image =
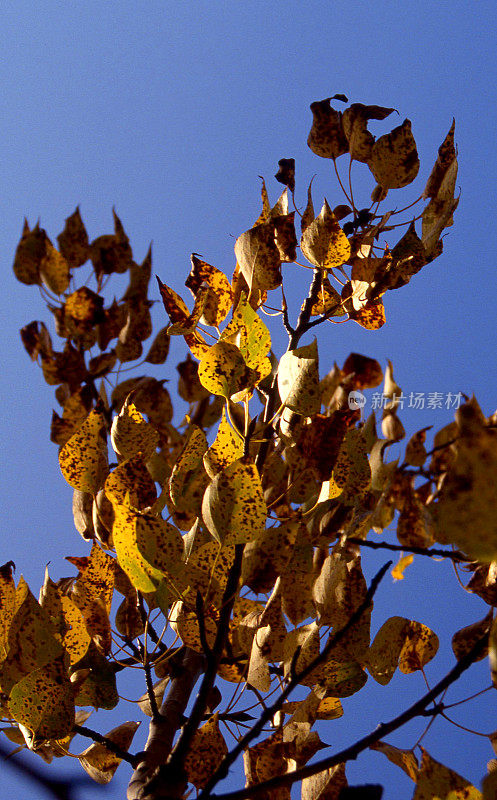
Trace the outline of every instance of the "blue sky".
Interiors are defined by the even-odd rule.
[[[495,37],[497,14],[492,2],[318,2],[314,1],[180,2],[29,2],[3,2],[0,14],[0,142],[0,250],[6,284],[1,331],[4,423],[1,427],[3,521],[0,563],[13,559],[36,593],[48,561],[54,576],[64,574],[63,556],[85,554],[85,545],[73,528],[70,491],[58,471],[56,446],[48,442],[53,393],[21,347],[18,330],[30,321],[48,316],[36,288],[18,285],[10,269],[25,215],[32,225],[39,217],[53,241],[78,203],[91,238],[112,231],[112,206],[121,217],[139,263],[153,240],[154,272],[181,293],[192,250],[230,275],[234,264],[234,239],[251,225],[259,212],[260,175],[264,175],[274,201],[282,188],[272,178],[281,157],[297,159],[297,199],[304,204],[308,182],[315,172],[314,199],[318,208],[325,193],[332,206],[343,201],[328,162],[315,156],[305,145],[311,121],[309,103],[340,92],[353,101],[396,107],[400,116],[370,125],[377,136],[410,117],[422,164],[416,187],[421,193],[441,142],[455,115],[461,201],[442,256],[413,278],[409,285],[386,296],[387,324],[378,332],[366,332],[354,323],[320,328],[321,374],[353,351],[394,363],[395,378],[405,392],[474,392],[487,415],[495,409],[495,187],[496,74]],[[448,654],[451,630],[485,615],[483,602],[460,591],[456,599],[440,593],[437,570],[431,564],[419,566],[423,596],[413,596],[417,582],[389,586],[377,603],[378,614],[405,613],[434,626]],[[362,692],[350,701],[351,714],[321,735],[335,746],[351,742],[351,729],[366,732],[393,714],[424,690],[420,678],[402,679],[392,691],[387,706],[373,686],[370,707],[363,709]],[[487,741],[437,724],[426,745],[434,755],[477,782],[492,753]],[[350,768],[350,782],[385,778],[385,800],[410,795],[412,783],[374,753]],[[401,418],[410,433],[426,425],[440,427],[451,420],[450,411],[406,409]],[[308,275],[294,272],[285,283],[294,305],[306,290]],[[490,697],[474,709],[474,727],[491,731]],[[175,365],[186,353],[178,341],[162,374],[176,382]],[[354,165],[354,178],[367,200],[371,188],[366,167]],[[432,666],[431,680],[439,678],[451,659],[441,654]],[[85,800],[103,796],[97,785],[84,793]],[[19,786],[4,769],[3,786]],[[275,337],[275,349],[281,353],[286,337]],[[416,734],[394,740],[409,747]],[[485,670],[475,667],[467,687]],[[371,557],[366,572],[370,575],[379,561]],[[154,312],[159,325],[164,323],[158,306]]]

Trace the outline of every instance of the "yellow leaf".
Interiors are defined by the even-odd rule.
[[[423,624],[415,621],[410,621],[405,634],[405,640],[399,658],[399,668],[405,675],[421,669],[436,655],[439,645],[439,641],[436,634]]]
[[[275,240],[275,231],[273,222],[267,222],[255,226],[238,237],[235,243],[235,254],[243,276],[249,288],[251,295],[254,290],[264,291],[277,288],[282,282],[280,255]]]
[[[8,634],[7,656],[1,668],[0,675],[0,684],[3,692],[9,694],[12,687],[30,673],[56,659],[64,652],[61,642],[57,640],[55,629],[52,625],[48,616],[33,596],[22,576],[16,589],[15,608]]]
[[[316,339],[312,344],[303,346],[286,352],[280,359],[278,370],[278,389],[282,403],[296,413],[305,416],[310,416],[320,411],[321,403],[319,384],[318,353]]]
[[[381,298],[376,300],[370,300],[358,310],[349,313],[350,318],[366,329],[371,330],[377,330],[385,324],[386,320],[385,311],[383,302]]]
[[[196,611],[189,610],[184,602],[178,601],[172,605],[169,616],[169,621],[172,629],[181,639],[186,646],[198,652],[205,652],[201,641],[198,617]],[[212,648],[216,637],[219,612],[211,606],[204,606],[204,629],[208,646]]]
[[[244,458],[234,462],[217,474],[207,488],[202,505],[202,515],[207,528],[215,539],[225,545],[230,544],[245,543],[254,539],[265,525],[267,515],[267,511],[258,470],[250,460]]]
[[[105,653],[110,652],[111,639],[109,616],[114,588],[115,560],[94,542],[89,557],[82,562],[77,562],[79,573],[76,581],[72,588],[71,598],[83,616],[88,632],[99,648]],[[69,557],[68,561],[75,562]]]
[[[106,748],[104,744],[94,743],[80,754],[79,759],[82,766],[94,781],[100,784],[105,784],[109,783],[121,761],[119,757]],[[140,723],[132,721],[129,721],[122,724],[105,734],[105,738],[117,745],[123,751],[128,751],[136,731]]]
[[[342,118],[342,114],[331,107],[330,102],[332,98],[328,98],[321,101],[316,101],[312,103],[310,107],[313,115],[313,121],[311,130],[309,134],[307,143],[310,148],[315,154],[324,158],[331,158],[335,159],[348,151],[348,143],[343,130]]]
[[[187,510],[191,505],[191,498],[188,490],[190,485],[198,473],[205,475],[203,465],[203,456],[207,448],[207,441],[204,433],[197,425],[191,425],[185,444],[173,468],[169,481],[169,488],[171,500],[178,510]]]
[[[302,782],[301,800],[340,800],[341,790],[348,786],[345,774],[345,764],[342,763],[306,778]]]
[[[227,399],[241,391],[255,385],[259,376],[256,372],[248,367],[237,345],[221,340],[208,349],[203,356],[198,369],[198,376],[201,383],[210,393],[223,396]]]
[[[400,558],[396,566],[391,570],[391,574],[394,580],[403,580],[405,576],[404,577],[404,572],[407,567],[413,562],[414,556],[411,554],[409,554]]]
[[[320,214],[304,230],[301,240],[301,248],[304,255],[314,266],[330,270],[343,264],[350,258],[351,250],[350,244],[333,212],[325,200]]]
[[[206,283],[209,288],[203,309],[203,314],[200,321],[208,325],[218,327],[228,314],[232,304],[232,293],[231,286],[227,278],[221,271],[200,259],[196,254],[191,254],[192,267],[190,273],[185,282],[186,285],[196,297],[202,284]]]
[[[216,437],[212,444],[203,455],[203,463],[208,475],[212,479],[216,474],[243,455],[243,442],[240,437],[234,434],[233,430],[226,417],[226,412],[223,407],[222,416]]]
[[[348,497],[354,497],[368,488],[371,480],[371,470],[368,459],[366,442],[363,430],[358,428],[352,428],[345,433],[332,474],[332,480],[336,487],[341,490],[342,500],[345,492]]]
[[[108,476],[105,483],[105,494],[112,504],[123,504],[127,503],[135,508],[142,509],[152,506],[157,496],[155,484],[147,470],[144,458],[140,451],[136,454],[120,463]]]
[[[40,229],[38,223],[32,231],[25,219],[22,235],[16,250],[13,268],[14,273],[17,279],[24,284],[31,285],[40,283],[40,265],[46,251],[46,245],[48,238],[44,229]]]
[[[487,615],[481,620],[459,630],[452,636],[452,649],[457,660],[459,660],[473,648],[478,640],[482,638],[488,632],[492,622],[492,608]],[[481,660],[487,655],[487,651],[484,650],[476,660]],[[492,649],[492,641],[489,641],[490,647]]]
[[[63,737],[71,731],[74,724],[75,713],[72,686],[65,670],[63,657],[61,656],[31,672],[14,685],[10,693],[8,704],[9,712],[16,721],[33,732],[38,739],[55,739]]]
[[[126,573],[135,588],[143,592],[153,592],[164,576],[177,570],[183,558],[183,542],[179,531],[160,517],[137,513],[123,505],[115,505],[116,516],[113,527],[113,537],[119,564]]]
[[[145,420],[128,396],[118,416],[114,418],[111,431],[111,440],[114,451],[123,459],[127,459],[141,452],[145,461],[149,459],[158,446],[159,440],[159,435],[153,426]]]
[[[192,739],[189,750],[183,765],[189,781],[194,784],[197,789],[203,788],[229,751],[219,728],[217,712],[202,726],[197,730]]]
[[[75,664],[83,658],[87,651],[91,640],[81,611],[69,596],[64,594],[61,589],[49,578],[47,567],[44,585],[40,593],[40,604],[48,616],[63,645],[64,649],[69,656],[71,665]]]
[[[373,678],[383,686],[389,683],[398,665],[399,658],[404,642],[409,623],[405,617],[393,616],[386,621],[378,631],[370,648],[368,656],[368,669]]]
[[[170,336],[167,330],[167,327],[163,327],[158,333],[153,341],[145,360],[145,362],[157,365],[158,364],[163,364],[165,361],[169,352],[170,340]]]
[[[271,370],[270,360],[266,357],[271,345],[271,339],[269,330],[248,302],[245,294],[243,292],[231,320],[224,330],[221,338],[232,342],[238,347],[248,367],[255,369],[260,373],[260,379],[264,378]]]
[[[416,757],[411,750],[404,750],[382,741],[370,745],[370,749],[384,753],[388,759],[390,761],[401,768],[413,781],[417,782],[419,767]]]
[[[482,793],[470,783],[455,772],[433,759],[422,746],[422,761],[414,794],[413,800],[482,800]]]
[[[384,189],[399,188],[407,185],[415,179],[419,169],[419,161],[415,141],[411,131],[411,123],[407,118],[402,124],[394,129],[389,133],[382,136],[374,143],[368,164],[375,179]]]
[[[59,454],[59,463],[63,476],[72,487],[95,495],[103,484],[108,471],[107,450],[105,438],[105,420],[102,414],[94,409],[76,432],[62,448]]]

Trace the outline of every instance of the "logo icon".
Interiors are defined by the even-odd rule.
[[[355,390],[349,393],[348,398],[348,403],[349,409],[354,410],[362,409],[366,403],[366,396],[359,391]]]

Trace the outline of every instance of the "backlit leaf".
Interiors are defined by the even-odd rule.
[[[238,237],[235,244],[235,254],[243,276],[251,293],[255,290],[263,291],[277,288],[281,283],[282,279],[281,272],[281,257],[275,241],[274,223],[266,222],[255,226]]]
[[[204,432],[194,424],[189,429],[185,444],[173,468],[169,481],[169,488],[171,500],[179,510],[186,510],[191,504],[188,488],[190,483],[197,476],[203,484],[208,482],[201,479],[199,475],[204,475],[203,456],[207,448],[207,441]],[[200,498],[196,499],[200,502]]]
[[[204,788],[211,776],[219,766],[229,750],[220,731],[217,712],[203,725],[196,731],[190,744],[190,748],[183,765],[189,781],[198,789]]]
[[[15,612],[15,603],[16,593],[14,581],[12,574],[13,562],[8,562],[0,567],[0,664],[4,660],[7,655],[8,649],[8,638],[10,626]]]
[[[232,428],[227,419],[225,409],[223,408],[222,416],[217,433],[216,438],[212,444],[203,455],[203,460],[204,466],[210,478],[214,478],[216,474],[243,455],[243,441],[234,433]]]
[[[105,437],[105,420],[102,413],[94,409],[76,432],[62,448],[59,454],[59,463],[63,476],[72,487],[95,495],[103,483],[108,472],[107,449]]]
[[[227,399],[252,385],[255,385],[258,375],[246,365],[245,361],[238,347],[227,341],[222,340],[211,346],[204,355],[199,365],[198,376],[203,386],[212,394],[221,395]]]
[[[79,760],[82,766],[94,781],[100,784],[107,784],[112,778],[121,761],[119,757],[106,748],[104,744],[94,743],[79,755]],[[122,750],[126,752],[128,751],[136,731],[140,723],[129,721],[122,724],[105,734],[105,738],[112,742]]]
[[[455,456],[439,493],[437,502],[434,507],[434,515],[436,523],[436,539],[443,543],[454,543],[471,557],[480,561],[489,562],[497,557],[497,517],[494,512],[497,502],[497,438],[494,431],[482,429],[480,434],[475,437],[460,438],[455,449]]]
[[[143,592],[153,592],[163,577],[177,569],[183,558],[183,543],[179,531],[160,517],[137,513],[123,505],[115,506],[116,514],[113,529],[113,538],[119,564],[126,573],[135,588]]]
[[[437,635],[426,626],[420,622],[410,621],[405,632],[405,638],[399,658],[399,668],[405,675],[421,669],[435,656],[438,650],[439,644]]]
[[[453,118],[451,127],[439,149],[437,159],[428,179],[423,195],[424,198],[437,198],[443,180],[447,172],[456,158],[457,153],[454,143],[455,121]]]
[[[208,285],[209,289],[203,308],[203,314],[200,321],[208,325],[218,327],[228,314],[232,304],[232,293],[231,286],[227,278],[221,271],[200,259],[196,254],[191,254],[192,269],[184,284],[192,291],[196,298],[203,283]]]
[[[303,346],[286,352],[280,359],[278,370],[278,389],[282,403],[296,413],[305,416],[309,416],[319,411],[321,404],[319,386],[318,357],[317,344],[315,339],[312,344]]]
[[[485,634],[488,633],[492,620],[492,611],[488,611],[490,612],[481,620],[463,628],[455,632],[452,638],[452,648],[457,661],[466,655]],[[485,650],[476,660],[480,660],[486,657],[487,653]]]
[[[404,750],[382,741],[378,741],[370,745],[370,749],[384,753],[389,761],[400,767],[411,779],[416,782],[418,777],[419,766],[415,754],[410,750]]]
[[[301,796],[302,800],[340,800],[342,789],[347,786],[347,781],[345,775],[345,764],[340,764],[306,778],[302,782],[302,789]]]
[[[413,562],[414,558],[413,554],[409,554],[401,557],[395,567],[391,570],[391,574],[394,580],[403,580],[405,576],[404,577],[404,572],[409,565]]]
[[[125,402],[118,416],[114,417],[111,432],[111,439],[113,450],[123,459],[128,459],[141,452],[145,461],[149,458],[156,449],[159,442],[159,435],[153,426],[144,419],[129,397]]]
[[[331,107],[330,103],[331,97],[324,100],[313,102],[310,107],[313,115],[313,124],[307,140],[308,145],[315,154],[322,157],[334,159],[348,151],[348,143],[343,130],[342,119],[342,114]]]
[[[267,512],[258,471],[254,464],[248,459],[239,459],[229,465],[217,474],[206,489],[202,505],[202,515],[207,528],[215,539],[225,545],[249,542],[256,537],[265,524]]]
[[[64,660],[62,656],[34,670],[17,682],[10,692],[8,704],[10,714],[17,722],[30,730],[40,739],[55,739],[63,737],[71,731],[74,724],[74,702],[72,688],[64,666]]]
[[[422,759],[413,800],[432,800],[436,798],[442,800],[482,800],[482,794],[473,785],[451,769],[434,760],[422,746]]]
[[[147,470],[143,454],[139,451],[137,454],[120,463],[108,476],[105,483],[105,493],[108,499],[114,504],[125,504],[126,500],[135,508],[142,509],[152,505],[156,499],[157,493],[154,482]]]
[[[332,269],[341,265],[349,259],[351,252],[350,244],[333,212],[325,200],[320,214],[304,230],[301,240],[301,249],[306,258],[315,266],[324,269]]]

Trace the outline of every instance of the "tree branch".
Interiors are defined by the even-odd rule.
[[[477,659],[488,644],[488,631],[458,663],[428,692],[409,708],[387,723],[382,723],[372,732],[360,739],[350,746],[333,755],[293,771],[243,789],[216,795],[210,795],[211,800],[246,800],[263,791],[267,793],[282,786],[289,787],[297,782],[344,762],[356,759],[361,752],[390,734],[417,716],[422,715],[426,706],[458,679]],[[205,800],[206,796],[203,792],[198,799]]]
[[[384,542],[377,542],[368,540],[364,540],[359,537],[349,536],[346,541],[351,542],[355,544],[376,550],[385,550],[407,552],[421,555],[431,557],[435,556],[440,557],[444,557],[457,562],[469,562],[470,560],[465,554],[460,551],[450,551],[439,548],[426,548],[414,546],[409,547],[399,544],[392,544]]]
[[[160,766],[165,764],[171,750],[175,735],[183,720],[185,710],[194,686],[200,674],[204,659],[202,655],[185,647],[181,662],[175,669],[167,696],[163,700],[158,718],[151,720],[148,739],[143,753],[136,757],[140,759],[129,784],[127,795],[128,800],[143,800],[147,797],[159,798],[167,796],[166,792],[172,792],[173,786],[164,786],[164,779],[160,772]]]
[[[293,658],[290,673],[290,679],[285,688],[272,705],[265,707],[258,720],[252,727],[239,741],[232,751],[226,755],[223,761],[208,782],[199,796],[198,800],[206,800],[211,794],[212,788],[228,774],[229,767],[235,762],[238,757],[260,733],[267,722],[271,720],[297,685],[303,680],[318,666],[325,661],[330,652],[359,620],[369,607],[373,597],[381,581],[392,562],[387,562],[374,577],[363,601],[353,613],[344,627],[331,634],[326,645],[320,654],[313,659],[307,666],[296,673],[295,666],[298,656]]]
[[[73,727],[74,732],[82,736],[89,738],[95,742],[104,746],[111,752],[119,758],[129,763],[134,767],[137,763],[137,756],[131,755],[105,736],[88,727],[75,724]]]

